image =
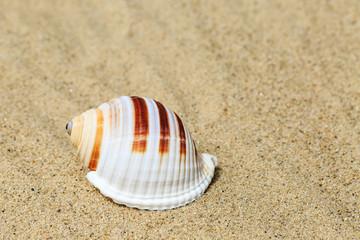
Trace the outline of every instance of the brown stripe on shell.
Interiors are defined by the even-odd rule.
[[[90,170],[95,171],[97,167],[98,161],[100,156],[100,152],[103,134],[103,131],[104,119],[102,110],[98,109],[96,110],[97,116],[97,126],[95,140],[92,153],[91,156],[88,167]]]
[[[198,160],[199,162],[198,155],[198,154],[195,142],[192,140],[195,152],[195,158],[197,166],[198,164]]]
[[[164,106],[160,103],[156,101],[155,102],[156,104],[158,109],[160,124],[160,134],[159,149],[159,153],[163,154],[169,152],[169,139],[170,135],[169,122],[167,112]]]
[[[180,176],[182,161],[184,160],[183,164],[185,168],[186,164],[185,162],[186,160],[186,137],[185,130],[183,124],[181,120],[175,112],[175,114],[177,121],[179,131],[180,139],[180,149],[179,154],[180,152],[179,170],[179,176]],[[186,177],[184,176],[183,176],[184,178]]]
[[[199,180],[199,174],[198,176],[199,172],[198,174],[199,168],[199,163],[198,154],[195,142],[192,139],[193,147],[194,145],[195,155],[195,174],[196,182],[200,181]]]
[[[184,126],[181,120],[176,113],[175,116],[176,116],[179,130],[180,140],[180,154],[186,154],[186,136],[184,128]]]
[[[108,124],[109,128],[109,129],[113,129],[113,125],[112,127],[113,123],[112,114],[112,104],[107,105],[109,106],[108,116],[109,126]]]
[[[134,97],[131,97],[133,103],[134,109],[134,137],[132,149],[132,152],[144,153],[146,151],[147,141],[147,137],[149,133],[149,121],[148,110],[146,102],[143,98],[132,96]]]

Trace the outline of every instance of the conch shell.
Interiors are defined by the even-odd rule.
[[[218,159],[214,156],[197,152],[195,145],[188,130],[178,116],[172,110],[158,102],[147,98],[123,96],[102,104],[96,109],[89,109],[66,124],[67,133],[71,136],[71,143],[77,148],[82,162],[91,170],[87,175],[88,180],[106,196],[111,198],[116,203],[141,209],[158,210],[174,208],[185,205],[199,198],[207,188],[213,178]]]

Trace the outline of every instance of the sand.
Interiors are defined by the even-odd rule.
[[[60,239],[64,238],[109,239],[135,238],[164,239],[277,239],[360,239],[360,17],[360,1],[265,1],[104,1],[11,1],[0,0],[0,7],[0,220],[0,237],[4,239]],[[187,206],[167,211],[149,211],[134,209],[119,205],[99,193],[85,178],[89,170],[83,168],[64,128],[68,120],[88,109],[121,95],[135,95],[157,99],[177,112],[190,130],[200,151],[217,155],[219,163],[214,180],[203,196]]]

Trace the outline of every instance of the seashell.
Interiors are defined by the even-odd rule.
[[[91,170],[87,175],[88,180],[106,196],[111,198],[116,203],[141,209],[158,210],[169,209],[185,205],[195,200],[201,196],[211,182],[217,163],[217,158],[211,155],[198,152],[189,132],[177,114],[162,104],[154,100],[140,97],[131,97],[123,96],[102,104],[96,109],[90,109],[75,118],[66,125],[67,132],[71,137],[72,144],[77,148],[82,162]]]

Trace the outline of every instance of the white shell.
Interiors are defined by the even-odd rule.
[[[202,195],[211,181],[217,164],[216,156],[198,153],[188,130],[175,113],[165,106],[151,99],[135,97],[121,97],[102,104],[96,109],[88,110],[68,123],[67,128],[74,146],[78,148],[78,152],[83,163],[92,170],[87,175],[88,180],[106,196],[112,198],[114,202],[136,208],[154,210],[169,209],[182,206],[193,201]]]

